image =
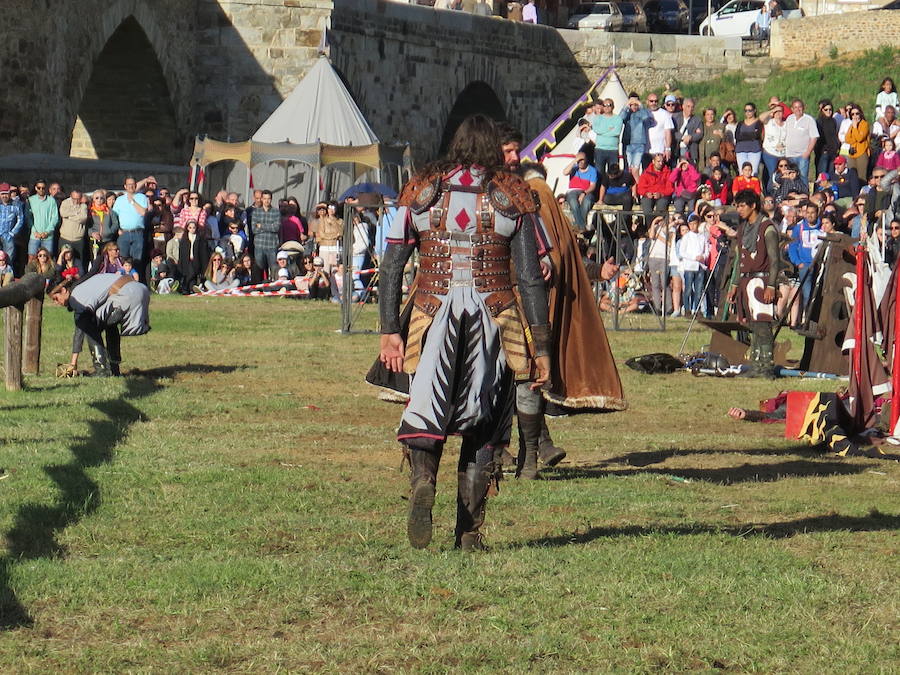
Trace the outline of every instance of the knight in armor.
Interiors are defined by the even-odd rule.
[[[120,375],[121,352],[120,337],[143,335],[150,331],[149,318],[149,288],[130,277],[113,274],[98,273],[87,277],[77,284],[68,279],[50,289],[47,293],[57,305],[63,306],[74,312],[76,339],[80,330],[87,337],[94,365],[93,375],[103,377]]]
[[[770,379],[775,378],[773,325],[775,318],[775,303],[780,263],[779,242],[779,232],[776,224],[762,213],[759,195],[751,190],[741,190],[734,198],[735,204],[740,221],[735,240],[735,253],[728,301],[734,301],[737,320],[748,328],[751,338],[747,369],[742,375],[750,377],[762,377]]]
[[[566,452],[553,443],[545,418],[547,399],[563,409],[599,411],[624,410],[626,405],[619,378],[593,294],[593,289],[581,259],[579,246],[570,224],[560,208],[546,180],[542,165],[531,163],[520,165],[521,133],[506,123],[500,128],[505,167],[520,174],[537,197],[539,212],[531,216],[539,241],[546,241],[545,276],[548,282],[549,319],[551,327],[551,379],[542,391],[531,386],[533,367],[516,374],[516,409],[519,439],[518,478],[535,479],[539,477],[539,467],[553,467],[566,457]],[[598,267],[598,277],[604,280],[612,279],[619,270],[611,259]]]
[[[509,442],[516,373],[526,369],[530,350],[537,370],[532,385],[536,388],[547,382],[550,369],[548,303],[537,252],[534,225],[527,218],[540,208],[529,188],[519,177],[504,170],[497,129],[489,118],[478,114],[465,120],[454,135],[445,160],[432,164],[408,183],[402,191],[380,269],[381,361],[389,370],[411,374],[410,399],[401,419],[398,438],[408,451],[411,468],[411,491],[407,530],[411,546],[424,549],[432,539],[432,513],[438,467],[448,435],[462,436],[458,470],[456,546],[468,551],[483,548],[482,531],[488,494],[500,479],[500,455]],[[419,252],[419,269],[407,339],[401,337],[400,306],[404,264],[416,248]],[[520,303],[513,292],[511,262],[515,267]]]

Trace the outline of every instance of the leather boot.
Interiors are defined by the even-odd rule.
[[[465,552],[486,550],[482,537],[481,528],[484,524],[486,505],[491,484],[499,478],[499,451],[486,445],[476,452],[475,461],[466,463],[465,470],[458,472],[458,491],[456,537],[456,547]]]
[[[554,444],[548,429],[545,416],[541,413],[541,429],[538,452],[538,458],[541,464],[547,467],[553,467],[566,457],[566,452]]]
[[[409,448],[409,455],[411,471],[411,489],[407,528],[409,542],[413,548],[422,549],[428,546],[432,538],[432,509],[435,499],[436,479],[441,455],[415,448]]]
[[[758,362],[759,356],[758,339],[756,331],[752,329],[751,324],[750,339],[750,344],[744,369],[738,376],[744,378],[753,378],[758,377]]]
[[[90,345],[90,351],[92,358],[94,367],[94,371],[88,375],[91,377],[110,377],[112,374],[110,369],[109,358],[105,348],[102,344],[94,343]]]
[[[538,478],[537,464],[539,441],[541,433],[541,422],[544,416],[540,414],[529,414],[517,412],[520,443],[520,448],[517,477],[529,480],[533,480]]]
[[[766,379],[776,379],[776,374],[774,360],[774,338],[772,330],[772,324],[767,322],[757,322],[754,327],[754,332],[757,336],[758,351],[757,360],[757,368],[758,376]]]

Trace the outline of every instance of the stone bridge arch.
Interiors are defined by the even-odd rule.
[[[136,0],[118,0],[99,14],[94,30],[88,32],[89,45],[75,45],[70,49],[69,72],[73,72],[67,103],[67,137],[73,155],[181,164],[186,158],[188,138],[193,123],[192,106],[189,97],[193,84],[192,51],[183,47],[184,43],[192,43],[194,36],[190,29],[195,18],[192,3],[159,2],[149,3]],[[134,128],[141,128],[145,142],[135,147]],[[128,99],[134,100],[134,106],[128,107]]]
[[[506,107],[492,87],[484,81],[478,80],[467,84],[458,94],[451,107],[447,110],[438,154],[443,155],[446,151],[454,134],[464,119],[475,114],[482,114],[496,121],[506,121],[508,116]]]

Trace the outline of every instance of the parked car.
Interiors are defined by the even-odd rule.
[[[728,0],[714,0],[710,3],[705,0],[696,0],[692,3],[687,0],[685,2],[689,5],[691,29],[691,33],[698,32],[700,24],[706,17],[710,11],[715,12],[725,5]]]
[[[647,32],[648,28],[647,17],[640,3],[633,1],[620,1],[615,3],[618,7],[623,17],[623,25],[622,30],[632,32]]]
[[[756,20],[765,0],[731,0],[701,22],[699,29],[700,35],[756,37],[758,31]],[[782,12],[782,19],[801,18],[804,14],[795,0],[777,0]]]
[[[690,13],[686,4],[681,0],[649,0],[644,6],[649,30],[653,32],[664,32],[687,33],[690,25]]]
[[[577,6],[570,17],[567,26],[574,29],[585,30],[621,31],[624,23],[622,13],[615,2],[596,2],[594,3],[582,3]]]

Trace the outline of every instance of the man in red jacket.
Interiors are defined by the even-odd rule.
[[[637,191],[645,222],[650,222],[651,214],[660,215],[665,215],[673,192],[673,186],[670,180],[670,170],[665,164],[664,154],[654,154],[651,163],[640,176],[637,186]]]

